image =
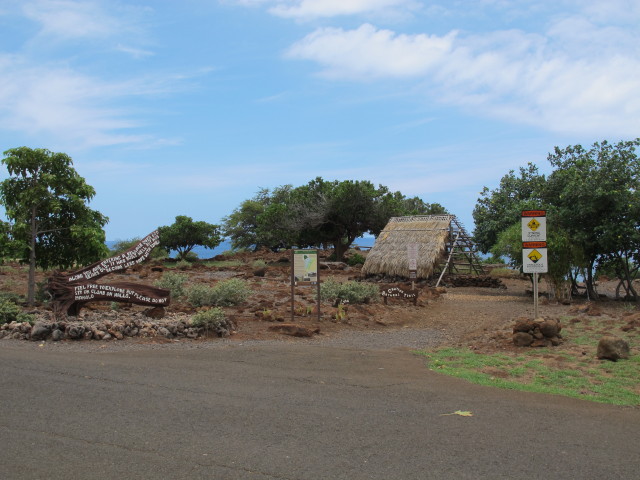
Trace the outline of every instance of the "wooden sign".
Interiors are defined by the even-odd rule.
[[[100,284],[88,281],[97,279],[114,272],[123,270],[129,267],[140,263],[148,257],[152,249],[159,244],[158,232],[154,231],[128,250],[120,254],[95,263],[76,271],[65,274],[58,272],[49,277],[47,288],[52,297],[51,304],[55,315],[77,315],[84,304],[90,301],[112,301],[124,303],[130,303],[153,306],[165,306],[170,304],[170,291],[155,287],[125,282],[106,284]]]
[[[387,305],[387,298],[393,298],[412,299],[414,304],[417,305],[418,291],[416,290],[406,290],[399,287],[391,287],[384,289],[380,292],[383,299],[385,305]]]

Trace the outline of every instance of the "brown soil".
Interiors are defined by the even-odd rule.
[[[505,288],[464,287],[435,289],[423,283],[417,285],[420,295],[416,306],[410,300],[389,299],[387,306],[381,301],[365,305],[347,305],[345,318],[336,318],[339,309],[326,302],[322,302],[320,320],[315,310],[315,287],[295,287],[294,292],[294,317],[291,312],[290,265],[286,254],[265,251],[254,253],[243,253],[217,260],[243,262],[238,266],[210,266],[195,264],[181,272],[189,276],[189,284],[214,285],[217,281],[235,277],[247,280],[253,291],[251,298],[243,305],[226,309],[227,315],[235,319],[238,326],[237,333],[232,336],[233,341],[257,340],[282,338],[283,333],[270,327],[291,323],[326,336],[336,336],[346,332],[394,332],[402,329],[439,331],[441,345],[467,346],[480,351],[515,350],[511,337],[514,322],[519,317],[532,317],[534,309],[529,280],[525,277],[513,276],[502,279]],[[543,282],[538,316],[560,318],[563,324],[581,316],[600,313],[603,330],[619,329],[626,325],[630,311],[638,312],[638,307],[612,300],[615,292],[616,281],[607,281],[598,286],[603,298],[594,307],[584,299],[574,299],[568,306],[548,299]],[[163,275],[163,271],[154,271],[151,264],[145,264],[101,279],[102,283],[129,281],[151,285]],[[26,271],[24,267],[13,265],[0,266],[0,289],[25,294]],[[341,282],[359,278],[361,268],[328,262],[320,272],[322,279],[332,277]],[[184,302],[174,302],[167,308],[168,312],[196,312]],[[111,309],[105,302],[86,305],[87,310],[99,311]],[[146,309],[140,306],[126,306],[119,309],[119,315]],[[262,273],[253,265],[257,259],[269,264]],[[40,273],[38,280],[43,281],[47,277]],[[640,324],[634,330],[640,331]]]

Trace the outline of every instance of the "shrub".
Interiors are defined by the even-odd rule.
[[[266,268],[267,266],[267,262],[262,259],[256,259],[252,264],[253,267],[257,269],[262,268]]]
[[[351,255],[347,260],[348,265],[353,266],[360,265],[364,264],[365,260],[365,257],[358,253],[354,253],[356,254]]]
[[[192,264],[191,261],[187,260],[179,260],[175,265],[176,268],[182,270],[186,270],[190,268],[191,268]]]
[[[224,281],[218,282],[213,288],[205,285],[193,285],[187,292],[187,299],[194,307],[207,306],[231,306],[239,304],[245,301],[252,292],[245,281],[238,279],[230,279]]]
[[[203,327],[207,331],[214,331],[219,336],[227,336],[235,330],[235,326],[232,320],[227,319],[223,310],[219,307],[200,312],[194,315],[191,320],[191,324],[196,327]]]
[[[23,313],[21,309],[17,304],[10,300],[4,299],[0,301],[0,324],[9,323],[14,321],[19,322],[27,322],[33,324],[34,322],[34,316],[29,314]]]
[[[369,301],[377,299],[379,291],[376,285],[368,283],[351,281],[344,283],[340,283],[332,279],[328,279],[322,283],[320,291],[321,299],[334,301],[336,303],[346,302],[351,303],[368,303]]]
[[[196,284],[187,289],[186,294],[187,300],[191,305],[195,307],[208,306],[215,305],[215,300],[214,289],[209,286],[200,284]]]
[[[186,275],[172,272],[165,272],[162,277],[162,278],[154,282],[154,286],[170,290],[172,297],[177,298],[182,296],[185,294],[184,287],[188,277]]]
[[[216,305],[221,306],[228,306],[240,304],[246,300],[252,292],[251,290],[245,281],[238,279],[231,279],[220,282],[214,286]]]

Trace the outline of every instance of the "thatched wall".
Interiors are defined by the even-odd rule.
[[[374,275],[378,274],[409,277],[409,266],[407,248],[410,244],[418,244],[417,273],[417,278],[429,278],[433,273],[436,266],[444,254],[451,221],[454,217],[450,215],[435,215],[427,216],[393,217],[378,237],[373,247],[368,254],[362,270],[363,275]]]

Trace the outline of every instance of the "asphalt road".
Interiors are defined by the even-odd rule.
[[[0,345],[0,479],[26,479],[518,479],[640,479],[640,409],[609,406],[551,396],[520,393],[475,386],[429,372],[422,359],[406,351],[365,351],[293,344],[232,346],[210,349],[97,352],[69,352],[19,347],[7,341]],[[472,412],[474,416],[445,415],[459,410]]]

